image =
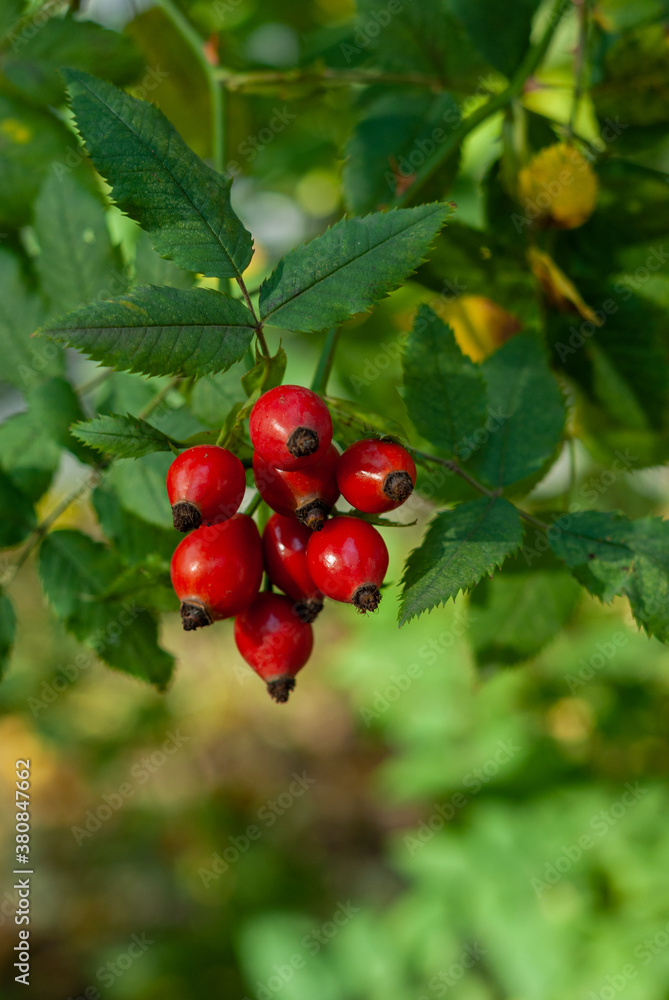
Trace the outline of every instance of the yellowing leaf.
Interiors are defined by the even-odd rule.
[[[492,353],[499,346],[520,330],[521,326],[519,320],[489,298],[477,295],[462,295],[450,301],[430,301],[430,305],[440,318],[449,324],[453,330],[460,349],[474,361],[478,361]]]
[[[594,211],[598,186],[597,178],[588,160],[574,147],[566,143],[558,143],[543,149],[532,158],[528,165],[521,169],[518,176],[518,194],[520,202],[528,219],[559,228],[571,229],[582,225]]]
[[[539,282],[547,299],[554,307],[563,312],[576,311],[583,317],[597,326],[601,325],[601,321],[593,310],[584,300],[576,287],[569,277],[560,269],[551,256],[535,247],[531,247],[527,254],[532,271]]]

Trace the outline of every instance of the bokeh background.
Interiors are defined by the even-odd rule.
[[[669,769],[669,651],[640,634],[622,600],[603,608],[565,575],[557,591],[520,556],[493,592],[490,584],[397,631],[395,589],[407,551],[417,544],[434,507],[425,496],[410,506],[417,524],[385,533],[391,550],[390,585],[378,614],[362,619],[346,607],[329,605],[318,622],[315,653],[287,707],[274,705],[235,649],[229,624],[185,635],[173,610],[162,619],[161,644],[178,658],[177,673],[166,695],[107,667],[57,623],[45,602],[32,557],[12,577],[15,550],[2,557],[18,615],[18,640],[0,691],[1,997],[173,1000],[208,997],[295,1000],[613,1000],[662,1000],[669,997],[669,835],[666,780]],[[235,161],[234,204],[257,241],[252,276],[255,286],[282,252],[320,231],[342,212],[342,151],[356,116],[357,91],[306,82],[227,95],[228,161]],[[220,62],[242,72],[268,72],[324,59],[332,67],[355,10],[345,0],[197,2],[182,8],[202,38],[218,33]],[[84,13],[125,31],[141,55],[126,72],[131,91],[156,101],[202,157],[210,156],[208,96],[197,60],[164,11],[92,0]],[[397,345],[418,302],[433,300],[425,286],[410,283],[373,312],[346,325],[329,391],[403,422]],[[610,450],[572,442],[531,497],[540,508],[569,503],[669,516],[667,471],[646,461],[613,466]],[[64,163],[75,137],[40,129],[23,143],[16,90],[27,86],[34,116],[44,115],[34,88],[0,66],[1,208],[5,248],[32,248],[31,208],[52,163]],[[14,984],[15,900],[12,887],[14,764],[19,757],[32,760],[32,986]],[[478,358],[521,326],[511,309],[471,288],[455,257],[443,274],[454,287],[441,303],[465,349]],[[526,109],[565,123],[572,111],[579,12],[569,3],[543,67],[522,99]],[[484,224],[483,179],[498,153],[498,118],[471,134],[448,188],[461,224]],[[114,375],[114,399],[135,414],[163,387],[167,426],[184,426],[181,396],[164,381]],[[665,5],[611,0],[595,8],[610,32],[664,29]],[[46,517],[80,481],[83,466],[67,451],[37,509]],[[322,339],[290,335],[287,381],[309,383]],[[68,375],[87,408],[110,391],[90,362],[68,355]],[[85,492],[51,527],[74,527],[100,539],[98,515]],[[135,251],[137,231],[113,211],[106,219],[113,239],[128,260]],[[4,421],[24,411],[24,398],[10,377],[0,388]],[[654,124],[657,139],[643,148],[657,175],[667,166],[663,130]],[[575,125],[586,139],[599,135],[591,102],[583,98]],[[200,427],[230,389],[223,383],[197,404]],[[278,109],[288,112],[286,127],[251,144]],[[149,532],[164,522],[166,499],[157,492]],[[0,452],[16,455],[16,443],[0,428]],[[437,491],[447,501],[460,494],[449,479]]]

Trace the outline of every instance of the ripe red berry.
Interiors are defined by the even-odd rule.
[[[276,702],[286,702],[295,686],[295,676],[308,660],[313,646],[313,634],[311,625],[301,621],[295,613],[290,599],[281,595],[266,592],[259,595],[253,602],[235,621],[235,638],[239,651],[246,661],[267,684],[269,694]]]
[[[390,441],[376,440],[362,440],[353,444],[342,454],[337,467],[337,479],[340,492],[350,505],[365,513],[381,513],[395,509],[405,502],[412,493],[416,479],[416,466],[410,454],[400,445]]]
[[[339,497],[339,491],[336,480],[336,468],[339,457],[339,453],[334,445],[330,445],[323,461],[304,470],[289,472],[276,469],[263,460],[258,453],[254,453],[253,462],[253,472],[256,485],[263,499],[275,511],[286,516],[294,515],[310,529],[317,531],[321,529],[333,506]]]
[[[309,467],[324,458],[331,443],[333,430],[329,411],[318,395],[304,387],[292,385],[282,385],[263,394],[254,405],[249,418],[249,433],[255,450],[266,463],[283,471],[293,471]]]
[[[374,526],[358,518],[339,516],[328,521],[319,533],[312,535],[308,543],[307,558],[308,569],[315,583],[325,596],[337,601],[353,604],[361,612],[377,610],[382,596],[379,589],[387,570],[389,558],[385,542]]]
[[[262,537],[266,571],[272,583],[294,601],[294,611],[303,622],[313,622],[323,607],[323,597],[311,578],[307,566],[306,552],[311,530],[293,518],[274,513],[267,522]]]
[[[186,450],[176,457],[167,472],[167,491],[173,514],[174,527],[179,531],[187,532],[199,527],[202,523],[215,524],[228,519],[237,512],[242,501],[246,484],[244,468],[239,459],[227,449],[216,446],[197,445]]]
[[[231,617],[243,610],[253,601],[259,591],[263,571],[262,546],[257,527],[253,519],[243,514],[236,514],[230,519],[215,525],[200,527],[184,538],[176,548],[171,561],[171,577],[174,588],[181,602],[181,615],[184,629],[188,631],[211,624],[215,620]]]

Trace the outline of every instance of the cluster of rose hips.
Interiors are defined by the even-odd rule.
[[[255,403],[249,418],[249,433],[254,450],[253,473],[258,492],[273,512],[261,537],[251,516],[238,512],[247,485],[242,462],[225,447],[197,445],[179,454],[167,473],[167,490],[175,528],[188,533],[175,550],[171,564],[172,583],[180,600],[183,628],[189,631],[235,616],[235,639],[241,655],[262,678],[275,701],[286,702],[295,684],[294,677],[307,661],[313,647],[312,623],[322,608],[324,597],[354,605],[360,612],[375,611],[381,599],[380,587],[388,567],[388,550],[375,526],[353,515],[328,518],[339,495],[360,512],[378,514],[395,509],[409,498],[416,480],[416,466],[405,448],[391,440],[361,440],[340,455],[332,441],[333,429],[329,411],[318,395],[301,386],[285,385],[268,391]],[[260,593],[263,571],[267,574],[269,589]],[[272,584],[284,594],[273,593]]]

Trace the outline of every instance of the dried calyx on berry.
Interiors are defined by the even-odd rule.
[[[295,676],[308,660],[313,647],[313,632],[310,624],[302,622],[295,613],[291,599],[274,593],[265,592],[260,594],[244,612],[237,616],[235,623],[235,638],[238,649],[246,661],[265,682],[270,696],[279,703],[285,703],[295,686]]]
[[[388,551],[382,537],[374,526],[356,517],[340,516],[328,521],[321,532],[310,537],[307,550],[307,566],[314,583],[325,596],[337,601],[353,604],[360,613],[377,610],[382,596],[379,589],[388,567]]]
[[[249,432],[254,449],[264,462],[281,471],[295,471],[310,467],[324,458],[331,443],[333,430],[329,411],[318,395],[305,387],[293,385],[282,385],[270,390],[262,395],[254,405],[249,418]]]
[[[253,458],[253,473],[257,489],[267,504],[278,513],[288,517],[295,516],[300,522],[313,531],[319,531],[323,526],[339,496],[336,475],[339,453],[334,445],[330,445],[323,460],[307,469],[290,472],[280,470],[270,465],[256,452]]]
[[[169,468],[166,481],[168,497],[172,507],[174,528],[185,533],[195,530],[203,524],[215,524],[223,522],[236,514],[242,501],[246,484],[245,472],[241,462],[230,450],[217,446],[198,445],[186,450],[176,457]]]

